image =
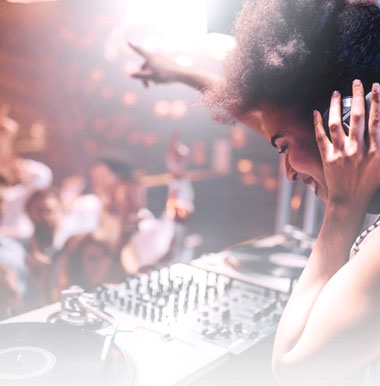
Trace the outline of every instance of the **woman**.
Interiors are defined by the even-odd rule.
[[[380,210],[380,202],[376,202],[376,192],[380,186],[380,105],[379,95],[380,65],[380,9],[371,1],[321,0],[259,0],[247,2],[235,24],[236,47],[225,64],[225,79],[219,81],[214,77],[194,69],[184,69],[160,56],[154,55],[138,47],[130,46],[146,59],[140,71],[132,75],[146,83],[179,81],[204,91],[206,102],[245,122],[272,144],[280,154],[284,154],[288,178],[295,181],[299,179],[312,186],[316,194],[326,202],[326,209],[323,224],[308,263],[290,299],[280,322],[275,341],[273,357],[273,370],[281,382],[287,384],[342,384],[347,381],[357,385],[380,383],[380,324],[380,228],[378,222],[356,244],[350,260],[350,250],[361,228],[365,214],[369,208]],[[349,135],[344,132],[341,120],[341,95],[353,97]],[[364,94],[372,90],[372,104],[366,126]],[[330,103],[329,134],[318,111],[324,112]]]

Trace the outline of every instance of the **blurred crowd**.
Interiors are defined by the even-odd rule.
[[[188,147],[173,138],[166,155],[166,164],[171,176],[166,205],[160,218],[155,218],[147,207],[146,191],[133,167],[123,160],[111,157],[99,159],[94,163],[90,171],[90,181],[79,175],[68,177],[58,188],[54,183],[54,172],[46,164],[21,157],[15,153],[14,146],[19,130],[18,124],[8,116],[0,115],[0,319],[48,304],[59,299],[61,290],[72,285],[78,285],[90,292],[102,283],[122,281],[125,276],[146,270],[158,264],[168,264],[191,259],[191,251],[184,249],[187,222],[193,211],[193,187],[185,177],[188,155]]]

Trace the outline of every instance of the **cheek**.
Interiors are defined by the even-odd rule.
[[[319,152],[311,147],[303,147],[294,151],[289,154],[289,161],[291,165],[297,172],[306,174],[311,175],[314,179],[319,180],[323,174],[322,164],[320,159]]]

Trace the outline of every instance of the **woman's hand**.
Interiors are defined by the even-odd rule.
[[[153,81],[155,83],[168,83],[177,81],[177,75],[180,71],[181,67],[171,60],[167,58],[162,55],[153,53],[146,50],[141,47],[128,43],[131,48],[145,60],[139,71],[131,74],[132,77],[142,80],[145,87],[149,87],[149,81]]]
[[[365,98],[363,86],[359,80],[354,80],[353,85],[353,95],[349,135],[345,135],[341,119],[341,96],[336,90],[333,94],[331,100],[329,122],[329,127],[331,138],[331,143],[324,130],[322,118],[320,112],[314,111],[314,120],[317,143],[320,151],[328,192],[327,206],[335,207],[343,207],[358,211],[364,214],[372,197],[380,185],[380,86],[376,82],[372,88],[372,96],[369,122],[368,139],[365,133]]]

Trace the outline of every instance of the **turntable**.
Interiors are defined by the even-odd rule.
[[[314,243],[314,240],[300,230],[292,226],[287,225],[282,233],[267,237],[246,242],[236,245],[217,253],[206,254],[195,260],[193,260],[192,265],[247,282],[283,292],[290,292],[301,274],[306,264]]]
[[[112,344],[105,359],[101,359],[104,341],[100,335],[85,328],[80,328],[70,325],[42,323],[9,323],[0,325],[0,385],[9,386],[114,386],[135,386],[137,382],[137,371],[136,366],[132,358],[120,349],[116,344]]]

